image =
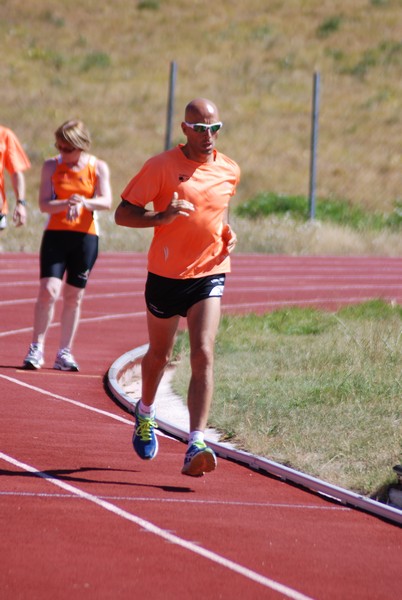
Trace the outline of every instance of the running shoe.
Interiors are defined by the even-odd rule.
[[[217,460],[214,451],[203,442],[195,442],[190,445],[186,452],[183,467],[181,473],[187,475],[197,477],[203,476],[207,472],[213,471],[217,465]]]
[[[28,352],[23,362],[24,368],[30,370],[35,370],[39,369],[43,366],[44,362],[43,353],[39,348],[37,344],[31,344]]]
[[[154,431],[154,429],[158,427],[154,418],[144,416],[139,413],[139,404],[138,402],[134,413],[135,421],[135,427],[132,441],[134,449],[140,458],[144,460],[150,460],[154,458],[158,451],[158,441]]]
[[[58,370],[67,371],[72,371],[76,372],[79,371],[79,367],[69,349],[65,348],[58,351],[53,368]]]
[[[6,228],[7,226],[7,218],[5,214],[0,213],[0,230],[2,230]]]

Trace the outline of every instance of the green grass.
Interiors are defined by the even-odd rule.
[[[335,200],[318,198],[315,204],[315,218],[323,222],[328,222],[335,225],[347,226],[354,230],[361,231],[373,230],[378,231],[384,229],[398,230],[402,229],[402,202],[397,202],[393,211],[387,214],[367,211],[361,207],[344,200]],[[286,215],[298,220],[306,220],[310,215],[309,199],[304,196],[290,196],[268,192],[258,194],[247,201],[238,205],[235,209],[235,214],[241,217],[253,219],[275,215]]]
[[[244,450],[263,456],[360,493],[376,497],[384,487],[394,479],[392,468],[402,457],[402,425],[401,406],[402,382],[400,366],[402,362],[402,307],[389,305],[379,300],[345,308],[333,314],[311,309],[293,308],[275,311],[264,315],[224,316],[216,343],[215,391],[209,424],[221,432],[222,436]],[[178,394],[185,398],[189,372],[187,333],[182,333],[177,343],[176,352],[179,362],[173,384]]]

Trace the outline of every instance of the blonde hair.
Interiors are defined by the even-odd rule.
[[[91,140],[89,132],[87,128],[83,122],[78,120],[70,120],[63,123],[55,132],[56,139],[65,141],[73,147],[84,151],[88,151],[91,144]]]

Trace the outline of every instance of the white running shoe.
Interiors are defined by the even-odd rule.
[[[0,230],[2,230],[6,228],[7,226],[7,218],[5,214],[0,213]]]
[[[23,364],[24,368],[30,370],[35,370],[39,369],[43,366],[44,362],[43,352],[39,348],[37,344],[31,344],[28,353],[25,358]]]
[[[68,348],[63,348],[57,353],[55,361],[53,368],[58,370],[67,371],[75,371],[75,372],[79,371],[79,367],[73,356]]]

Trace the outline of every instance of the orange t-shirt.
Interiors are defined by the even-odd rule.
[[[5,185],[4,172],[5,168],[11,174],[16,172],[23,171],[31,167],[31,164],[19,141],[15,135],[10,129],[0,126],[0,211],[4,214],[8,213]]]
[[[69,168],[65,163],[61,162],[61,157],[59,156],[54,159],[57,163],[52,178],[52,183],[54,199],[65,200],[74,194],[78,194],[91,199],[95,194],[97,176],[96,175],[96,157],[90,156],[87,164],[79,171],[75,171]],[[66,220],[67,209],[59,213],[51,214],[47,223],[46,229],[51,230],[76,231],[98,235],[98,231],[96,215],[95,211],[91,211],[83,207],[76,221],[72,222]]]
[[[164,211],[172,199],[174,191],[178,193],[179,199],[186,199],[194,205],[195,209],[188,217],[179,216],[169,224],[156,226],[148,255],[148,270],[157,275],[177,279],[195,278],[230,271],[230,257],[220,260],[225,248],[223,228],[223,219],[231,197],[235,194],[240,175],[240,169],[235,162],[218,151],[214,151],[214,161],[210,163],[198,163],[186,158],[179,146],[148,159],[137,175],[131,180],[122,193],[122,199],[143,208],[151,202],[155,211]]]

